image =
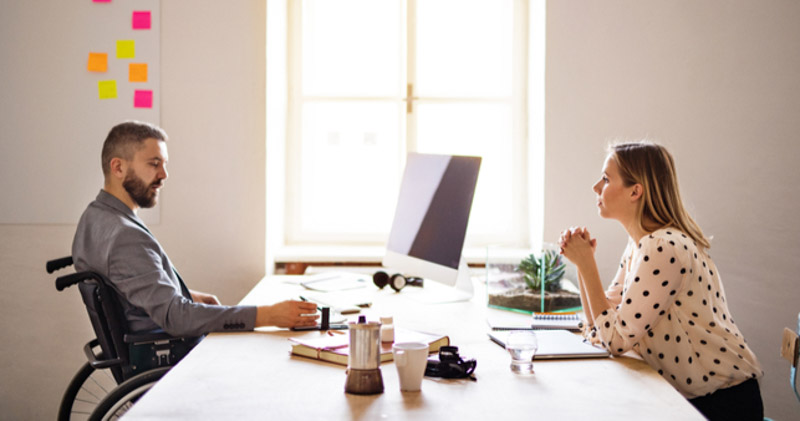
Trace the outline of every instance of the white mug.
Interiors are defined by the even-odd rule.
[[[395,343],[392,347],[393,357],[397,368],[401,391],[420,391],[422,380],[426,368],[429,349],[429,344],[418,342],[406,342],[404,343]]]

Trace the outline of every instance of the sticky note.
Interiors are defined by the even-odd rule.
[[[121,59],[128,58],[135,58],[135,40],[117,40],[116,43],[116,57]]]
[[[134,95],[134,108],[152,108],[153,94],[152,90],[135,90]]]
[[[148,76],[148,65],[145,63],[129,63],[129,82],[147,82]]]
[[[92,53],[90,52],[88,57],[87,70],[91,72],[106,72],[108,66],[107,53]]]
[[[142,30],[151,29],[151,11],[134,11],[132,15],[132,29],[137,30]]]
[[[98,91],[100,99],[110,99],[117,98],[117,93],[116,80],[107,80],[103,81],[98,81]]]
[[[110,0],[93,0],[94,3],[109,3],[112,1]]]

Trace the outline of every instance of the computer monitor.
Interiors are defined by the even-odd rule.
[[[388,240],[386,254],[383,260],[383,266],[410,276],[416,276],[455,287],[461,294],[450,294],[453,299],[448,301],[469,299],[472,295],[472,286],[467,266],[462,254],[470,212],[481,161],[480,157],[409,153],[401,185],[393,223]]]

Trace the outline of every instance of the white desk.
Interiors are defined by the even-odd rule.
[[[395,325],[449,335],[452,344],[458,346],[462,356],[477,359],[477,381],[424,378],[421,392],[400,392],[396,370],[392,362],[381,366],[385,390],[382,394],[363,396],[344,393],[345,367],[290,355],[289,337],[302,335],[313,336],[321,332],[300,333],[276,329],[266,329],[253,332],[211,334],[188,355],[140,400],[124,418],[129,420],[152,419],[217,419],[432,420],[437,419],[480,420],[524,418],[575,420],[579,419],[612,420],[628,419],[699,420],[704,419],[683,397],[643,361],[628,357],[587,360],[537,361],[533,376],[516,376],[509,370],[510,356],[487,338],[486,312],[480,293],[472,302],[445,304],[423,304],[409,298],[418,291],[408,288],[398,294],[388,289],[375,292],[372,309],[366,312],[370,321],[383,314],[394,316]],[[263,279],[241,303],[248,304],[274,302],[298,296],[302,291],[301,287],[282,282],[287,278],[277,276]]]

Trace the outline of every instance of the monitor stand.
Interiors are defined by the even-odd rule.
[[[423,291],[413,294],[409,294],[409,297],[417,301],[430,304],[447,303],[469,301],[474,295],[474,289],[469,268],[465,260],[462,255],[459,264],[457,279],[453,286],[449,286],[427,279]]]

